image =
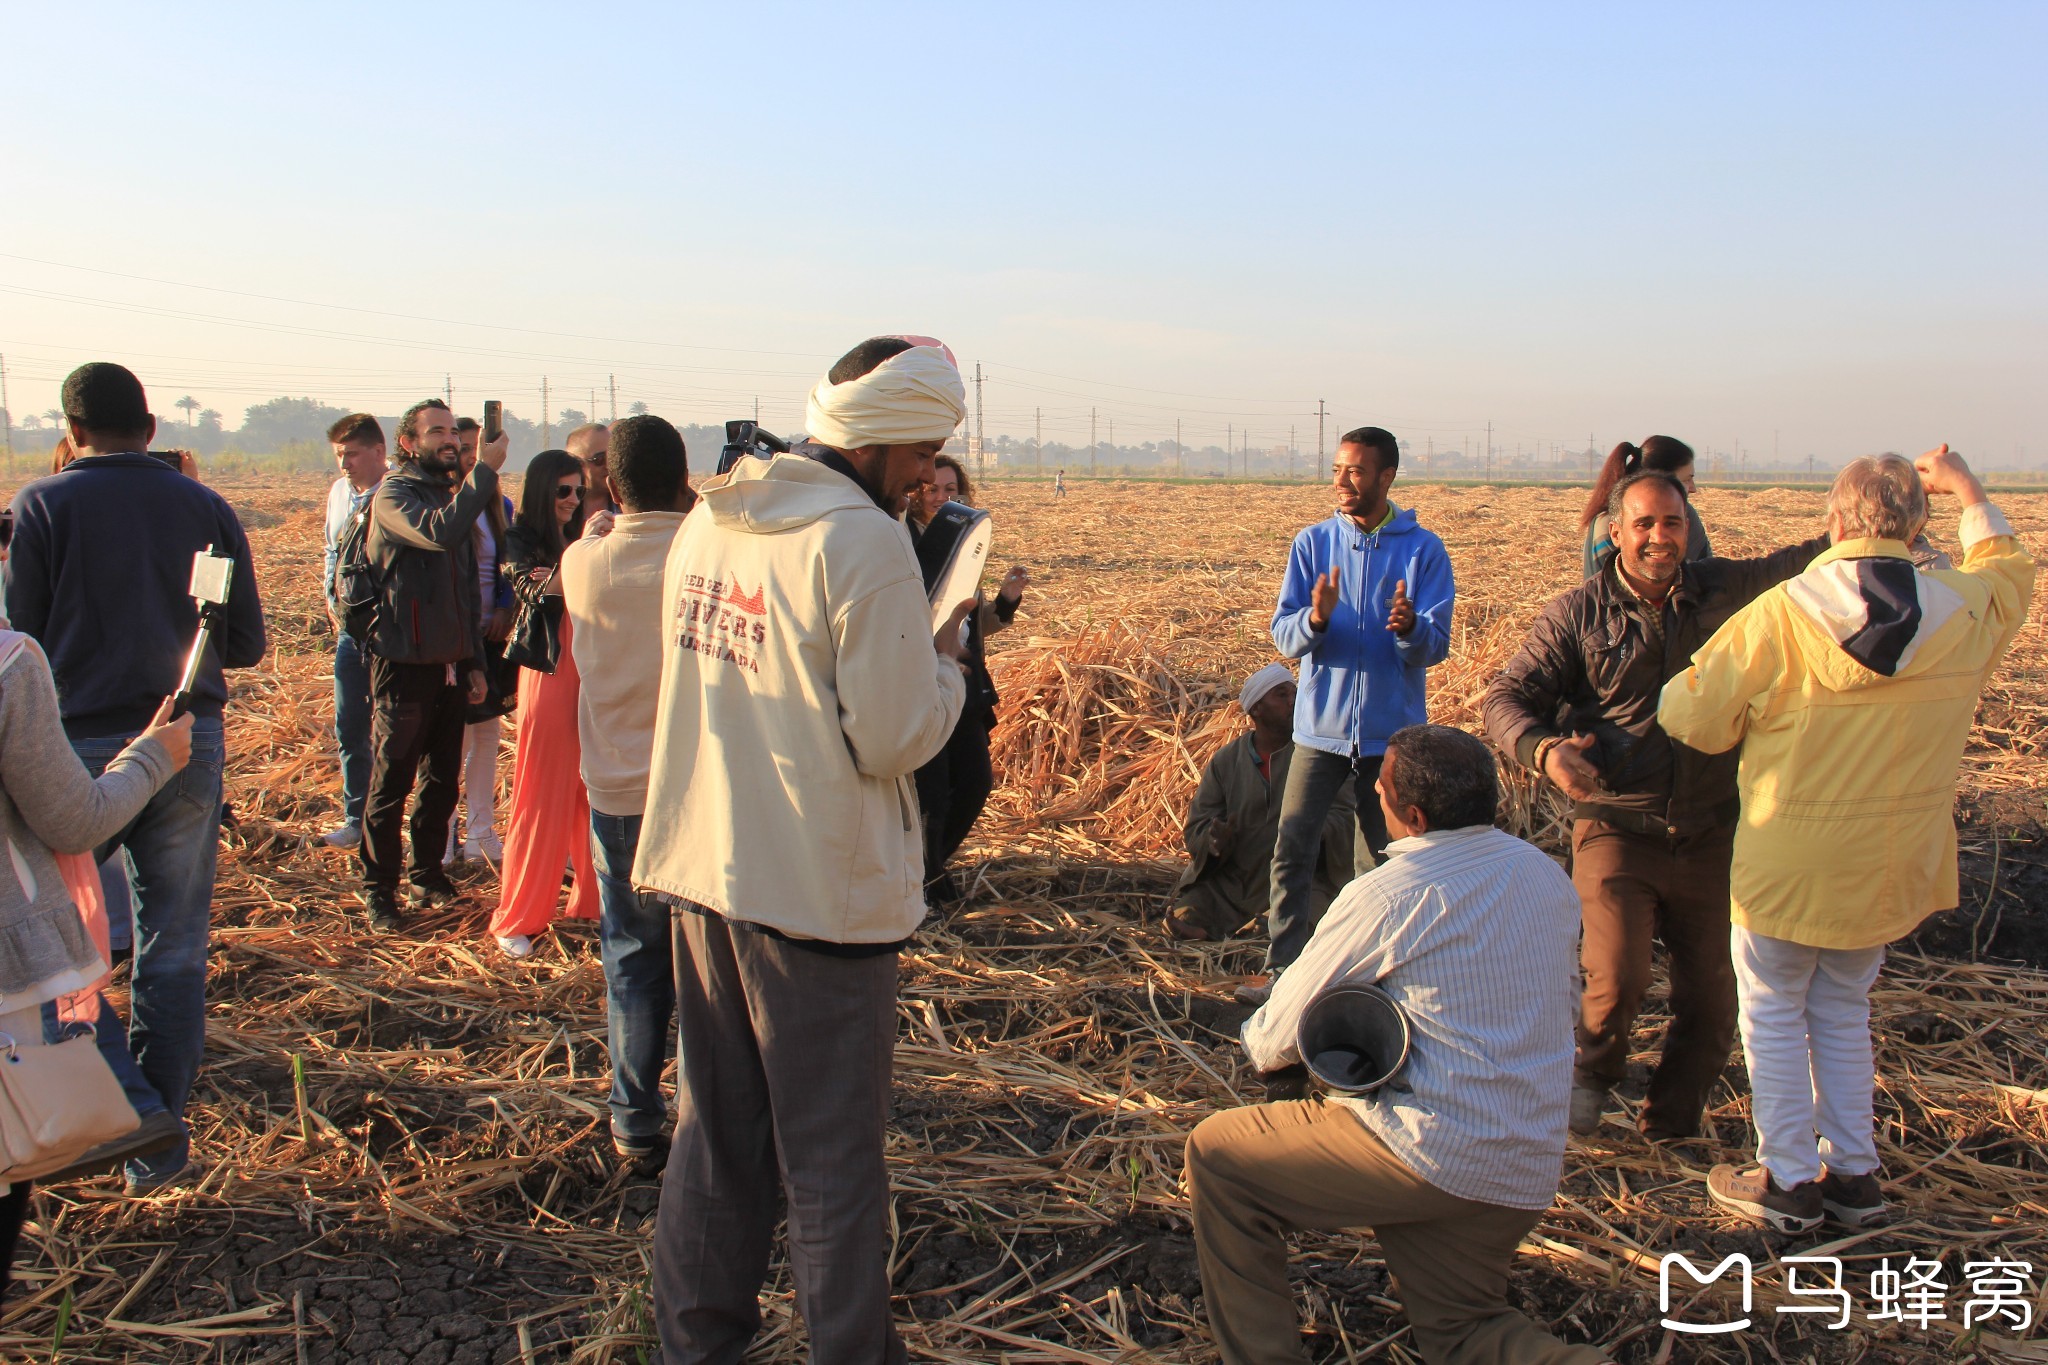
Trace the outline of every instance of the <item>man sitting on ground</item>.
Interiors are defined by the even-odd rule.
[[[621,510],[609,535],[573,541],[563,552],[560,573],[565,609],[572,624],[571,648],[582,682],[578,706],[581,772],[590,799],[593,857],[600,896],[600,935],[608,1005],[608,1043],[614,1075],[610,1099],[613,1149],[643,1170],[661,1164],[667,1115],[660,1084],[674,1002],[670,910],[657,896],[634,888],[632,877],[646,802],[664,653],[661,603],[666,560],[691,502],[685,444],[673,425],[656,415],[637,415],[622,420],[614,430],[608,477],[610,501]]]
[[[1286,1231],[1370,1227],[1397,1285],[1421,1356],[1428,1362],[1544,1362],[1548,1365],[1594,1365],[1601,1352],[1563,1344],[1508,1304],[1507,1279],[1517,1247],[1556,1195],[1566,1141],[1579,900],[1565,875],[1538,849],[1493,827],[1499,794],[1495,763],[1482,741],[1446,726],[1422,725],[1399,729],[1388,739],[1375,786],[1390,835],[1385,861],[1346,887],[1242,1035],[1250,1062],[1268,1072],[1299,1062],[1296,1033],[1304,1009],[1330,986],[1349,981],[1375,983],[1405,1009],[1413,1031],[1412,1051],[1396,1084],[1360,1098],[1298,1100],[1250,1106],[1212,1115],[1189,1136],[1186,1169],[1204,1295],[1217,1346],[1226,1365],[1307,1362],[1287,1277]]]
[[[1896,454],[1855,460],[1840,473],[1827,500],[1832,548],[1792,581],[1760,597],[1719,631],[1663,690],[1659,720],[1671,737],[1709,754],[1740,748],[1741,817],[1734,838],[1732,950],[1758,1141],[1756,1166],[1713,1168],[1707,1186],[1715,1202],[1786,1234],[1809,1231],[1826,1217],[1854,1229],[1881,1219],[1868,996],[1889,942],[1910,933],[1927,914],[1959,904],[1953,789],[1980,691],[2027,617],[2035,562],[1963,461],[1942,445],[1912,465]],[[1915,568],[1911,546],[1927,521],[1927,492],[1954,494],[1961,504],[1962,568],[1925,572]]]
[[[1296,690],[1293,674],[1284,663],[1272,663],[1252,674],[1241,689],[1240,704],[1254,728],[1218,751],[1205,767],[1183,831],[1191,861],[1174,890],[1176,905],[1165,925],[1177,939],[1207,942],[1229,938],[1267,909],[1272,859],[1293,747],[1292,728]],[[1338,794],[1326,822],[1313,890],[1313,912],[1319,917],[1353,874],[1353,800],[1348,786]]]

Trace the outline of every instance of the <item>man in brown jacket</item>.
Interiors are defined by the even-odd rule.
[[[1608,1092],[1625,1075],[1631,1026],[1649,984],[1653,936],[1668,949],[1672,1022],[1638,1124],[1652,1141],[1695,1137],[1709,1091],[1726,1064],[1736,1025],[1735,985],[1729,954],[1729,882],[1733,832],[1739,813],[1735,753],[1705,755],[1667,738],[1655,721],[1661,689],[1726,620],[1766,589],[1801,572],[1829,544],[1825,535],[1757,559],[1684,561],[1688,529],[1685,490],[1668,474],[1644,472],[1619,481],[1607,505],[1614,550],[1603,557],[1597,575],[1547,605],[1518,653],[1487,691],[1482,712],[1493,742],[1551,780],[1575,802],[1571,872],[1583,906],[1582,993],[1570,1121],[1573,1133],[1596,1132]]]

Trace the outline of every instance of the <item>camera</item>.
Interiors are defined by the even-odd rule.
[[[760,427],[754,420],[730,420],[725,423],[726,441],[720,453],[716,474],[722,476],[729,472],[741,458],[751,455],[763,456],[788,452],[790,447],[787,441]]]

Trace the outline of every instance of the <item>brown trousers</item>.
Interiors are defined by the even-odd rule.
[[[1343,1106],[1316,1099],[1249,1106],[1215,1114],[1196,1127],[1186,1146],[1186,1171],[1207,1315],[1224,1365],[1305,1365],[1308,1360],[1287,1278],[1287,1231],[1370,1227],[1394,1278],[1421,1357],[1432,1365],[1595,1365],[1606,1358],[1596,1348],[1566,1345],[1507,1304],[1508,1269],[1520,1242],[1542,1214],[1467,1200],[1445,1193],[1411,1171]]]
[[[888,1191],[883,1152],[896,1030],[897,955],[841,959],[732,926],[719,917],[684,911],[675,915],[674,944],[680,1041],[677,1123],[658,1208],[652,1277],[655,1315],[665,1365],[737,1365],[760,1326],[758,1293],[766,1277],[779,1203],[786,1202],[789,1254],[799,1307],[810,1334],[810,1365],[894,1365],[907,1357],[890,1317]]]
[[[1736,989],[1729,948],[1732,829],[1679,839],[1632,833],[1603,822],[1582,820],[1574,824],[1572,874],[1583,908],[1582,961],[1584,980],[1574,1084],[1604,1091],[1625,1078],[1631,1029],[1651,980],[1652,938],[1662,940],[1669,954],[1670,1027],[1649,1084],[1641,1123],[1680,1136],[1696,1135],[1708,1095],[1730,1056],[1737,1020]]]

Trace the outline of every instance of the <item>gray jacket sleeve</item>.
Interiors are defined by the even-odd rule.
[[[87,853],[125,826],[173,775],[169,755],[158,741],[138,738],[111,761],[102,776],[95,780],[72,750],[63,730],[50,667],[39,649],[28,648],[0,676],[0,780],[26,826],[51,849],[61,853]]]

